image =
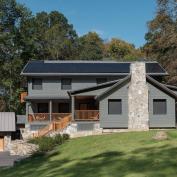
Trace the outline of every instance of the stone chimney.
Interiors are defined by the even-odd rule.
[[[146,83],[146,72],[145,63],[143,62],[135,62],[131,64],[131,80],[128,93],[128,103],[129,109],[128,107],[129,112],[128,114],[129,118],[128,123],[128,129],[135,130],[148,130],[149,128],[149,121],[148,102],[148,87]]]

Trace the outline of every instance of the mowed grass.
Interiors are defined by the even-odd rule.
[[[0,176],[5,177],[173,177],[177,176],[177,130],[168,130],[168,140],[160,141],[156,141],[152,139],[156,131],[127,133],[120,133],[105,135],[84,137],[70,140],[66,143],[57,147],[54,151],[44,155],[37,155],[17,163],[14,167],[0,170]]]

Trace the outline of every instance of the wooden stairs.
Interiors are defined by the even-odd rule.
[[[67,127],[71,121],[72,116],[70,115],[72,114],[68,115],[58,120],[54,121],[53,121],[46,126],[38,130],[37,132],[33,133],[33,138],[45,136],[49,134],[50,132],[57,131],[61,131]]]

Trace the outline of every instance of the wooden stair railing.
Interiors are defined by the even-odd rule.
[[[43,128],[39,129],[36,133],[33,133],[33,138],[37,137],[41,137],[44,136],[53,131],[57,131],[59,130],[61,131],[68,126],[68,125],[71,121],[71,117],[72,118],[71,114],[68,115],[57,121],[53,121],[49,124]]]

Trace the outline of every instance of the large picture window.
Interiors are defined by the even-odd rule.
[[[64,78],[66,79],[61,79],[61,89],[64,90],[71,90],[72,88],[72,79],[68,78]]]
[[[108,102],[108,114],[122,114],[122,100],[120,99],[109,99]]]
[[[35,90],[42,90],[42,79],[34,78],[32,80],[32,89]]]
[[[153,114],[158,115],[162,115],[167,113],[167,105],[166,101],[167,103],[166,99],[154,99],[153,102]]]

